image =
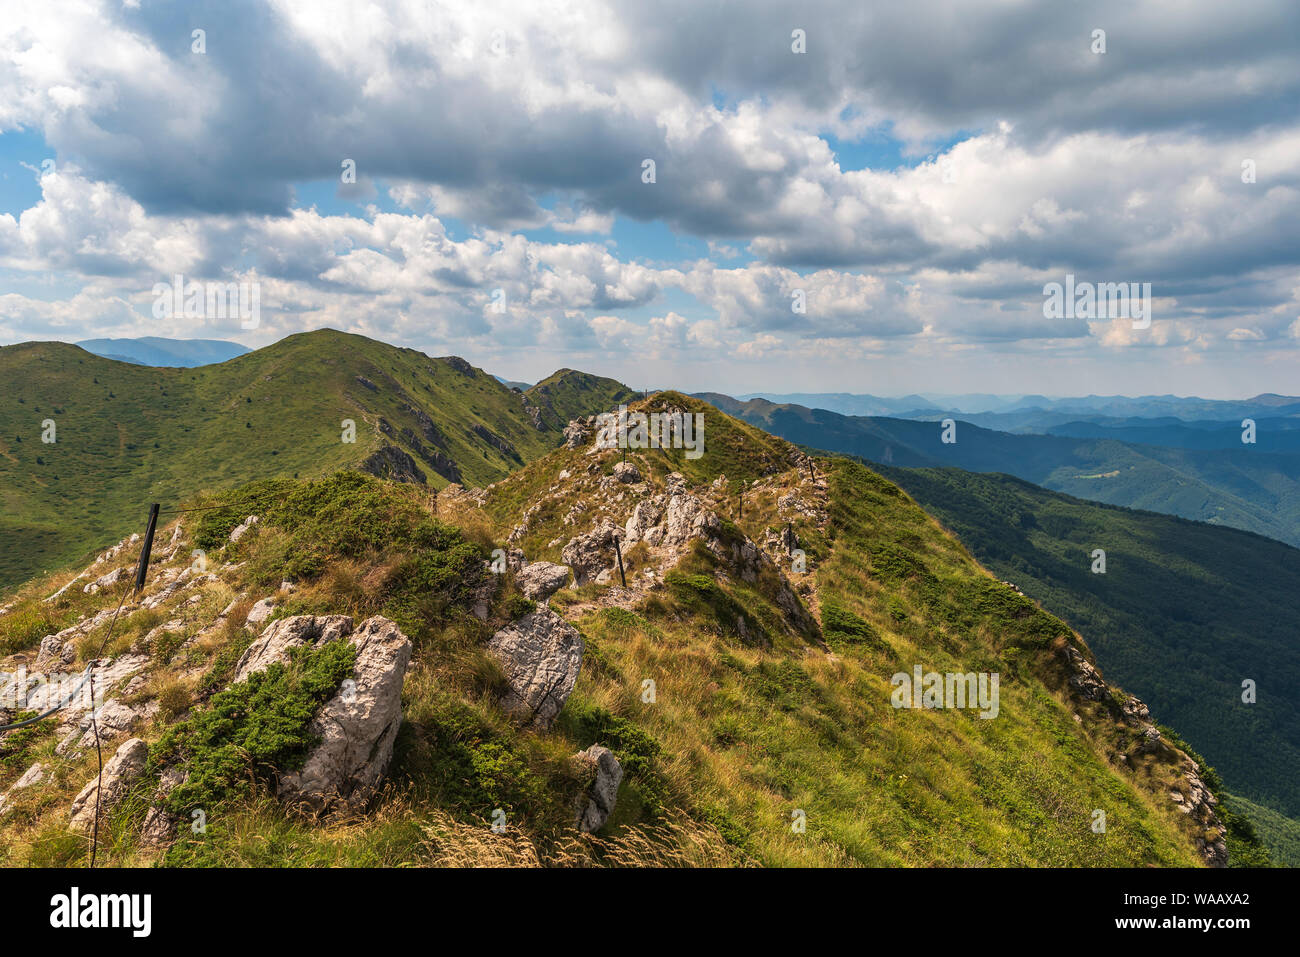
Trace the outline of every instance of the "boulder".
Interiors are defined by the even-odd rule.
[[[63,755],[73,751],[95,746],[96,728],[101,743],[131,730],[141,717],[140,713],[118,700],[114,699],[105,703],[94,712],[94,728],[89,711],[83,715],[73,731],[56,747],[56,753]]]
[[[102,589],[114,586],[121,581],[123,576],[128,570],[125,566],[123,566],[105,574],[83,587],[83,592],[89,594],[96,594]]]
[[[548,562],[534,562],[519,569],[515,575],[516,582],[525,597],[537,601],[545,600],[567,583],[572,570],[567,566]]]
[[[354,630],[351,616],[326,616],[295,616],[272,623],[247,650],[237,665],[233,682],[237,683],[277,662],[287,661],[291,648],[348,639],[357,651],[352,677],[316,712],[308,731],[317,742],[299,770],[281,776],[277,793],[289,806],[313,814],[360,808],[371,798],[388,769],[401,719],[401,692],[413,645],[393,621],[376,615]]]
[[[635,484],[641,482],[642,478],[640,473],[636,466],[629,462],[622,461],[615,464],[613,468],[613,477],[624,484]]]
[[[249,530],[253,525],[257,524],[259,520],[259,516],[253,515],[249,515],[244,522],[231,531],[229,541],[233,543],[239,541]]]
[[[581,585],[594,578],[601,572],[612,567],[615,561],[613,542],[620,530],[617,526],[609,522],[603,522],[591,531],[570,540],[562,551],[563,561],[573,569],[574,585]]]
[[[506,675],[507,687],[500,698],[502,706],[524,722],[545,729],[551,725],[576,683],[581,664],[584,646],[581,634],[556,613],[543,605],[497,632],[488,643],[488,650],[499,660]]]
[[[262,625],[275,609],[276,601],[275,597],[267,597],[256,602],[250,610],[246,618],[246,624],[251,627],[257,627]]]
[[[578,822],[580,829],[587,833],[598,831],[606,822],[615,809],[618,791],[623,775],[623,769],[614,754],[603,746],[595,744],[574,756],[575,760],[587,766],[594,774],[594,779],[588,791],[585,805],[581,811]]]
[[[161,802],[172,790],[186,779],[187,773],[176,767],[168,767],[161,773],[159,785],[153,797],[154,805],[149,808],[142,826],[141,835],[141,845],[147,847],[162,847],[171,843],[175,838],[180,819],[159,806]]]
[[[232,684],[244,681],[252,674],[262,671],[274,662],[288,661],[288,653],[291,648],[311,644],[319,644],[347,636],[353,632],[353,620],[350,616],[332,615],[328,616],[295,616],[274,622],[245,651],[237,663]]]
[[[0,793],[0,814],[4,813],[10,803],[15,792],[37,785],[45,778],[45,765],[38,762],[30,767],[19,779],[4,792]]]
[[[88,833],[94,825],[96,813],[96,796],[102,823],[104,813],[120,802],[136,779],[144,773],[148,754],[148,745],[141,738],[132,738],[121,745],[111,759],[104,765],[102,775],[91,779],[73,801],[71,808],[70,827]]]
[[[393,621],[376,615],[365,622],[347,638],[357,650],[352,678],[317,713],[309,729],[318,742],[300,769],[281,776],[278,788],[279,797],[292,807],[317,814],[335,810],[359,810],[368,802],[387,773],[402,718],[401,699],[403,683],[413,646]],[[319,642],[333,640],[323,635]]]

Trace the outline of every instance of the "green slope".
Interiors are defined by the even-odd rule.
[[[793,442],[813,448],[839,452],[898,467],[955,467],[978,472],[1004,472],[1058,491],[1101,502],[1151,510],[1251,531],[1300,547],[1300,453],[1269,452],[1258,446],[1218,449],[1166,448],[1107,439],[1007,433],[979,427],[957,418],[955,443],[943,443],[940,422],[846,415],[794,405],[778,405],[759,399],[744,402],[708,393],[703,397],[721,408]]]
[[[392,616],[415,643],[390,788],[371,812],[333,827],[293,817],[266,796],[266,767],[247,775],[201,776],[210,827],[202,837],[185,828],[165,860],[175,864],[325,866],[461,862],[734,863],[823,866],[896,865],[1195,866],[1199,829],[1167,797],[1183,775],[1183,755],[1169,747],[1147,748],[1142,735],[1122,719],[1123,693],[1087,701],[1071,691],[1065,648],[1088,649],[1066,624],[991,578],[948,533],[892,483],[845,459],[808,462],[787,444],[682,396],[662,392],[642,407],[684,407],[707,416],[705,455],[690,461],[680,451],[557,449],[489,488],[481,509],[470,496],[429,497],[416,488],[349,473],[315,482],[289,480],[226,493],[231,500],[269,488],[277,493],[256,530],[229,544],[230,514],[201,512],[173,563],[186,564],[190,543],[207,548],[223,580],[199,585],[148,616],[133,612],[115,646],[129,648],[192,593],[201,599],[186,615],[196,633],[237,595],[265,595],[289,574],[296,587],[274,614],[338,613]],[[621,523],[639,503],[668,489],[672,470],[717,514],[721,552],[688,540],[677,564],[645,579],[656,558],[629,547],[629,576],[649,583],[630,595],[611,583],[561,590],[549,602],[585,634],[585,652],[576,688],[550,731],[523,730],[497,707],[502,675],[482,647],[492,633],[529,607],[508,580],[491,595],[486,622],[470,612],[491,577],[483,562],[508,528],[530,560],[549,558],[604,517]],[[202,737],[193,762],[239,762],[212,737],[203,694],[223,686],[250,636],[235,621],[152,663],[144,697],[182,685],[142,734],[165,753],[177,734]],[[0,863],[83,864],[86,842],[64,840],[70,796],[93,769],[87,756],[0,820]],[[917,664],[934,671],[996,672],[1002,677],[998,715],[987,720],[966,709],[897,710],[890,677]],[[596,841],[574,842],[574,808],[581,789],[570,756],[597,741],[614,750],[626,771],[616,811]],[[795,499],[808,507],[793,520],[809,569],[796,583],[797,601],[820,611],[820,626],[796,625],[779,572],[747,573],[752,547],[784,524]],[[30,584],[0,625],[7,647],[31,652],[42,629],[8,633],[33,615],[75,617],[93,599],[75,591],[45,606],[45,581]],[[146,864],[155,858],[135,841],[154,782],[146,780],[139,801],[121,804],[101,832],[101,863]],[[2,786],[55,740],[51,728],[0,771]],[[611,475],[624,458],[647,481],[627,485]],[[499,839],[486,828],[499,808],[510,827]],[[1105,832],[1092,830],[1098,809],[1107,812]],[[220,698],[235,715],[238,688]],[[735,487],[747,484],[743,513]]]
[[[1077,865],[1188,863],[1180,822],[1169,823],[1163,804],[1166,767],[1158,762],[1130,776],[1116,769],[1116,754],[1135,754],[1111,712],[1063,703],[1058,644],[1078,641],[1065,624],[998,584],[898,488],[859,465],[822,459],[815,468],[827,480],[830,505],[826,530],[795,522],[800,544],[806,549],[832,660],[805,636],[783,627],[773,597],[698,549],[633,615],[600,607],[599,588],[583,596],[576,621],[599,651],[599,664],[579,680],[580,706],[614,706],[675,756],[668,775],[684,792],[709,795],[708,814],[767,864],[1036,864]],[[785,525],[777,506],[784,493],[808,494],[807,473],[787,443],[675,393],[660,393],[638,408],[694,408],[706,414],[706,454],[692,462],[679,451],[627,452],[626,457],[658,488],[672,469],[703,489],[725,475],[728,489],[716,499],[734,526],[759,542]],[[491,488],[486,504],[493,528],[509,528],[523,511],[534,515],[517,541],[530,559],[561,561],[562,542],[577,531],[567,519],[589,501],[588,479],[556,480],[557,474],[584,475],[592,462],[584,450],[555,452]],[[985,722],[967,714],[898,712],[889,703],[889,676],[921,662],[927,669],[1001,671],[1004,718]],[[1125,834],[1097,841],[1082,821],[1105,806],[1125,821]],[[646,675],[661,681],[659,704],[638,706],[634,690]],[[795,807],[808,814],[811,842],[791,837],[788,817]],[[742,513],[735,490],[741,480],[752,485]],[[601,459],[600,479],[619,457],[612,452]]]
[[[555,447],[563,436],[559,414],[598,412],[616,405],[628,390],[611,380],[571,373],[554,377],[550,389],[561,397],[556,413],[535,424],[523,397],[458,357],[438,359],[357,336],[324,330],[297,335],[221,364],[189,369],[143,367],[104,359],[63,343],[27,343],[0,349],[0,378],[7,384],[0,405],[0,588],[64,563],[140,527],[152,500],[171,507],[200,491],[222,489],[260,477],[317,475],[371,461],[370,470],[442,487],[451,480],[473,485],[488,483]],[[42,422],[54,420],[57,442],[42,443]],[[344,443],[344,419],[355,423],[355,442]]]
[[[1256,832],[1261,843],[1268,849],[1273,860],[1288,867],[1300,867],[1300,821],[1285,816],[1271,808],[1256,804],[1238,795],[1226,794],[1227,805],[1234,812],[1248,820]]]
[[[563,369],[524,391],[529,403],[538,409],[540,419],[549,430],[562,430],[571,419],[590,414],[595,410],[604,411],[612,409],[635,398],[637,394],[617,381],[567,369]]]
[[[1300,603],[1300,551],[1261,536],[1163,515],[1095,504],[1046,490],[1010,476],[943,470],[881,469],[954,532],[982,562],[1086,634],[1109,675],[1147,702],[1158,719],[1172,725],[1219,770],[1231,791],[1300,817],[1300,704],[1294,689],[1300,685],[1300,644],[1294,626]],[[1241,699],[1243,679],[1256,681],[1259,701],[1245,705]],[[1106,551],[1106,574],[1091,572],[1093,549]]]

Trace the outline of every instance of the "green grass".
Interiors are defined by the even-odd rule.
[[[263,477],[314,477],[357,465],[385,444],[410,454],[431,488],[443,487],[451,476],[471,485],[491,482],[558,445],[567,417],[602,411],[629,393],[617,382],[576,372],[548,379],[542,428],[535,426],[520,395],[460,359],[437,359],[354,335],[323,330],[288,337],[273,345],[226,362],[191,369],[144,367],[101,358],[64,343],[28,343],[0,348],[0,378],[7,383],[0,406],[0,550],[0,589],[72,562],[144,526],[151,501],[171,509],[200,492],[228,489]],[[42,422],[49,417],[57,424],[57,442],[41,443]],[[344,419],[355,421],[356,443],[342,442]]]
[[[1295,817],[1300,814],[1300,705],[1288,690],[1300,683],[1300,655],[1295,646],[1293,621],[1277,609],[1292,607],[1300,590],[1300,551],[1259,536],[1161,515],[1080,501],[1009,477],[948,470],[895,469],[888,472],[961,539],[986,566],[1059,614],[1088,637],[1105,675],[1140,697],[1158,719],[1173,726],[1219,770],[1231,791]],[[1241,681],[1253,677],[1260,689],[1256,704],[1243,704]],[[1107,551],[1107,573],[1093,574],[1091,552],[1098,547]]]
[[[346,641],[333,641],[322,646],[290,649],[287,663],[278,662],[214,696],[207,707],[168,729],[150,749],[150,767],[155,781],[162,768],[177,766],[186,772],[185,780],[168,794],[162,806],[171,813],[186,820],[195,808],[211,815],[226,809],[233,800],[254,796],[256,782],[270,780],[278,772],[298,769],[315,743],[308,730],[316,709],[335,694],[355,663],[355,649]]]
[[[1259,840],[1268,850],[1272,858],[1279,866],[1300,867],[1300,823],[1268,807],[1256,804],[1238,795],[1229,793],[1224,795],[1226,808],[1250,823]]]
[[[276,588],[286,567],[299,577],[274,614],[385,614],[396,618],[414,643],[389,785],[366,814],[309,825],[272,801],[271,774],[302,758],[311,712],[347,670],[343,643],[307,651],[243,684],[222,691],[249,635],[236,627],[216,627],[168,661],[152,663],[146,693],[179,701],[145,730],[157,767],[171,759],[191,767],[191,780],[167,800],[177,813],[210,804],[207,834],[184,833],[166,861],[186,865],[402,865],[451,862],[578,863],[682,862],[825,866],[1166,866],[1199,864],[1189,823],[1166,797],[1181,760],[1142,754],[1136,734],[1119,719],[1119,701],[1081,702],[1069,696],[1060,650],[1066,642],[1088,649],[1064,622],[992,580],[959,544],[893,484],[858,464],[821,460],[816,467],[829,483],[828,522],[799,527],[825,628],[801,632],[782,613],[775,571],[746,582],[726,556],[692,546],[670,577],[629,608],[600,605],[606,587],[590,585],[564,601],[584,636],[586,652],[575,690],[549,732],[522,727],[498,707],[502,671],[483,647],[490,635],[526,606],[508,583],[491,591],[486,623],[471,613],[488,553],[474,508],[435,510],[422,490],[347,472],[315,480],[273,481],[225,494],[269,493],[262,522],[237,543],[224,544],[232,518],[220,509],[196,514],[189,527],[225,580],[200,586],[199,614],[209,617],[240,593],[252,600]],[[561,469],[606,471],[617,458],[559,449],[513,474],[489,494],[484,513],[508,522],[537,505],[523,545],[530,560],[564,532],[563,515],[588,485],[558,479]],[[809,491],[787,445],[762,441],[745,457],[747,427],[721,417],[708,426],[727,468],[763,481],[741,513],[731,494],[715,494],[729,541],[774,527],[776,500],[789,491]],[[0,859],[7,863],[83,864],[77,847],[61,840],[68,802],[94,768],[57,762],[56,783],[24,794],[21,806],[0,820]],[[939,671],[999,673],[1000,715],[987,721],[968,710],[895,710],[890,676],[915,664]],[[626,772],[616,814],[595,840],[578,837],[573,826],[589,780],[572,756],[596,742],[614,750]],[[108,865],[155,861],[134,839],[152,788],[151,779],[110,818],[100,857]],[[680,462],[656,452],[630,455],[656,489]],[[53,749],[53,735],[45,733],[24,745],[24,760]],[[690,466],[701,483],[726,472],[716,463]],[[1107,832],[1091,831],[1097,809],[1107,811]],[[35,587],[24,592],[17,613],[40,600]],[[506,834],[489,828],[502,815]]]

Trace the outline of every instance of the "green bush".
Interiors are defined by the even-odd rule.
[[[429,516],[417,491],[355,471],[345,471],[317,481],[274,480],[251,484],[226,495],[230,501],[260,500],[262,508],[241,507],[238,513],[258,512],[261,526],[277,529],[279,534],[265,537],[256,564],[264,570],[265,584],[277,584],[281,580],[312,580],[325,572],[331,563],[341,559],[372,561],[383,554],[394,561],[377,597],[381,613],[395,620],[413,639],[423,634],[429,624],[443,622],[450,607],[465,601],[484,575],[482,547],[467,541],[458,530]],[[201,512],[195,535],[200,547],[217,548],[225,541],[234,523],[225,509]]]
[[[571,701],[564,713],[564,720],[582,745],[600,744],[614,753],[624,770],[625,780],[634,784],[643,804],[643,813],[652,817],[661,812],[667,799],[666,782],[655,766],[662,747],[651,735],[633,723],[597,706],[585,706]]]
[[[298,769],[315,743],[308,727],[317,709],[334,694],[352,672],[356,651],[348,641],[334,641],[318,647],[309,646],[290,649],[288,663],[277,662],[213,697],[210,706],[170,728],[150,750],[150,767],[154,775],[175,764],[187,770],[187,779],[168,794],[164,809],[183,817],[196,808],[210,814],[236,797],[251,797],[257,784],[271,780],[277,772]]]
[[[878,633],[868,622],[839,604],[828,599],[822,603],[822,621],[824,636],[833,647],[839,644],[867,644],[877,647],[883,647],[882,641]]]

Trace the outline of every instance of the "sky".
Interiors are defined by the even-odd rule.
[[[1300,390],[1300,7],[1292,0],[1101,0],[1086,4],[1022,0],[769,3],[587,0],[499,2],[9,0],[0,27],[0,342],[146,336],[229,339],[256,348],[293,333],[328,326],[470,362],[511,379],[534,382],[563,366],[614,376],[633,386],[743,392],[1190,394],[1221,398]],[[1043,288],[1070,275],[1085,283],[1150,283],[1152,321],[1048,315]],[[219,315],[157,315],[155,286],[180,275],[186,283],[256,283],[258,327]]]

